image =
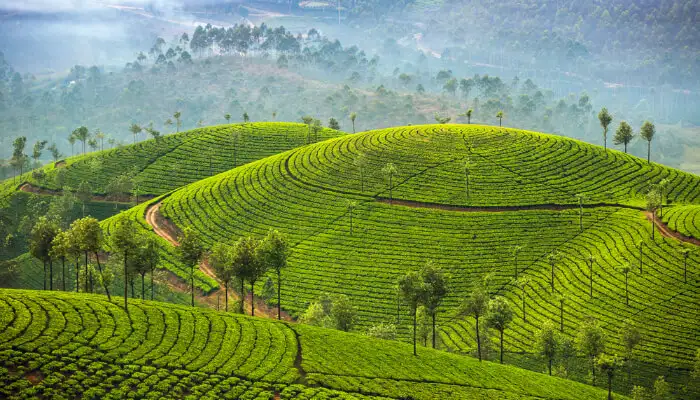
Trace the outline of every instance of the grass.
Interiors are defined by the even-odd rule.
[[[82,294],[0,289],[0,395],[9,398],[60,397],[139,398],[217,398],[272,399],[277,393],[282,399],[339,398],[343,399],[396,398],[433,399],[438,393],[445,398],[503,399],[601,399],[606,394],[600,389],[511,367],[426,349],[414,358],[409,345],[330,330],[156,302],[132,300],[128,314],[117,302],[109,303],[104,296]]]
[[[208,246],[249,234],[263,235],[271,226],[289,235],[294,253],[283,276],[282,306],[297,315],[323,292],[348,294],[359,310],[361,331],[378,322],[398,322],[400,337],[409,337],[407,307],[397,305],[394,287],[397,277],[431,259],[451,273],[451,290],[438,317],[443,348],[466,353],[475,348],[470,321],[455,320],[454,310],[485,274],[491,274],[489,291],[504,296],[519,307],[521,292],[512,282],[514,270],[511,246],[524,245],[520,258],[521,274],[532,280],[525,290],[528,319],[517,319],[506,333],[506,351],[532,357],[533,334],[546,318],[559,322],[558,295],[565,295],[565,335],[574,336],[577,326],[590,315],[600,320],[608,336],[608,352],[622,353],[618,331],[626,319],[637,320],[645,338],[635,357],[662,370],[667,367],[678,368],[678,381],[685,379],[699,341],[697,308],[689,306],[697,301],[698,255],[691,255],[690,279],[684,283],[678,242],[658,235],[652,241],[650,225],[640,211],[648,185],[666,177],[670,180],[669,197],[675,205],[700,203],[700,178],[618,152],[551,135],[481,126],[438,125],[389,129],[341,137],[276,155],[186,186],[164,200],[160,211],[180,227],[190,226],[200,233]],[[376,201],[390,196],[387,177],[380,171],[388,161],[397,165],[391,193],[395,199],[468,207],[523,207],[522,211],[464,212],[430,208],[418,209]],[[626,306],[624,276],[616,269],[627,262],[635,266],[629,284],[630,304]],[[545,258],[554,249],[562,255],[556,266],[555,289],[550,288],[550,267]],[[347,198],[359,201],[354,214],[354,234],[350,236],[349,215],[344,203]],[[589,295],[589,273],[584,258],[594,254],[594,297]],[[354,160],[362,153],[367,161],[363,186]],[[576,194],[587,195],[581,232]],[[466,197],[464,164],[470,162],[470,194]],[[637,273],[639,241],[643,243],[643,273]]]

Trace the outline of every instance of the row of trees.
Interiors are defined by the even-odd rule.
[[[615,145],[624,145],[624,152],[627,153],[627,146],[635,137],[632,127],[625,121],[621,121],[615,133],[613,140]],[[650,162],[651,143],[656,133],[656,129],[654,124],[646,120],[642,125],[640,129],[639,135],[643,140],[647,141],[647,161]],[[599,112],[598,117],[600,124],[603,128],[604,147],[607,151],[607,138],[609,127],[613,120],[613,117],[605,107]]]
[[[86,217],[73,221],[68,229],[62,231],[57,220],[41,216],[38,220],[31,232],[29,243],[30,253],[44,264],[44,289],[53,290],[53,261],[61,261],[61,290],[67,290],[66,263],[75,260],[75,291],[80,292],[82,283],[82,292],[95,293],[95,283],[101,286],[111,302],[110,287],[114,281],[115,272],[108,268],[103,268],[102,261],[108,248],[116,251],[114,255],[123,262],[124,293],[125,309],[127,305],[127,294],[128,283],[131,283],[133,293],[133,281],[136,274],[141,276],[141,297],[145,300],[145,275],[151,273],[151,300],[154,295],[154,273],[160,261],[160,248],[156,239],[149,235],[140,234],[134,221],[127,220],[119,224],[110,237],[109,242],[105,240],[102,229],[98,221],[92,217]],[[81,275],[80,268],[81,258],[84,259],[84,271]],[[97,265],[96,277],[92,267],[93,262]]]

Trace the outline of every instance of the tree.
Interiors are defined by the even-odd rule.
[[[688,258],[692,252],[690,249],[686,248],[681,248],[680,253],[683,257],[684,272],[683,277],[684,275],[684,283],[687,283],[687,264]]]
[[[655,125],[648,121],[645,121],[642,126],[640,130],[640,136],[648,142],[648,153],[647,160],[650,164],[650,157],[651,141],[655,135],[656,131]]]
[[[350,229],[350,234],[352,237],[353,233],[353,217],[354,211],[357,207],[357,201],[345,199],[345,204],[347,211],[349,215]]]
[[[139,133],[142,132],[143,128],[137,124],[133,123],[132,123],[129,128],[129,130],[133,135],[133,142],[136,143],[136,138]]]
[[[488,302],[487,326],[497,330],[500,335],[500,363],[503,364],[504,335],[504,331],[513,319],[513,313],[509,303],[504,297],[498,296]]]
[[[653,400],[669,400],[671,397],[671,393],[669,385],[666,381],[664,376],[659,376],[654,383],[654,389],[652,397]]]
[[[608,112],[607,108],[603,107],[599,113],[598,116],[599,121],[604,130],[603,134],[604,136],[604,147],[607,152],[607,138],[608,128],[613,119],[612,115]]]
[[[647,400],[650,398],[650,394],[648,390],[644,387],[640,386],[634,386],[631,391],[630,396],[632,400]]]
[[[397,173],[397,169],[395,165],[394,164],[390,162],[385,165],[382,169],[383,174],[388,177],[389,181],[390,203],[391,204],[393,204],[393,178],[396,173]]]
[[[556,333],[554,325],[551,321],[545,320],[540,329],[535,333],[535,346],[539,354],[547,359],[549,375],[552,375],[552,363],[559,346],[559,339]]]
[[[276,230],[270,229],[261,243],[259,253],[267,267],[267,269],[276,271],[277,277],[277,306],[278,320],[281,319],[281,275],[282,271],[287,265],[287,260],[291,253],[286,237]]]
[[[397,281],[400,295],[408,304],[413,315],[413,352],[414,356],[417,355],[416,339],[417,327],[417,308],[423,301],[425,294],[425,290],[424,283],[419,272],[414,271],[410,271]]]
[[[182,115],[180,111],[176,111],[173,115],[176,121],[176,133],[180,131],[179,130],[181,126],[181,115]]]
[[[592,300],[593,296],[593,291],[594,269],[594,264],[596,260],[596,258],[592,255],[594,254],[589,254],[589,256],[585,258],[585,260],[589,267],[589,280],[590,284],[589,291],[590,291],[589,295]]]
[[[522,303],[522,310],[523,320],[525,323],[526,319],[526,290],[529,283],[529,279],[527,277],[523,277],[518,279],[514,281],[514,283],[520,290],[520,295]]]
[[[661,201],[661,197],[657,187],[652,186],[648,192],[646,196],[646,208],[650,215],[652,220],[652,227],[651,225],[652,233],[651,239],[653,240],[655,239],[656,221],[656,210],[660,207]]]
[[[88,141],[88,145],[91,149],[92,151],[96,151],[98,147],[99,147],[96,139],[92,138],[91,137]]]
[[[660,209],[660,216],[663,217],[663,207],[664,205],[667,201],[667,190],[671,182],[668,178],[664,178],[656,184],[656,187],[659,192],[660,198],[659,211]]]
[[[425,292],[423,301],[427,314],[431,317],[432,335],[432,347],[436,349],[436,318],[438,309],[448,292],[448,284],[449,276],[439,267],[435,266],[432,262],[428,262],[421,270],[421,276],[423,283]]]
[[[379,339],[390,340],[394,340],[396,337],[396,325],[389,323],[379,323],[381,324],[374,325],[369,328],[367,332],[367,336]]]
[[[208,260],[211,267],[219,280],[224,283],[225,291],[225,311],[228,312],[228,291],[229,285],[234,276],[233,272],[232,253],[231,247],[222,243],[216,243],[212,248],[209,254]]]
[[[604,352],[606,339],[603,331],[595,319],[590,319],[582,324],[576,337],[576,347],[583,355],[589,358],[591,367],[593,383],[595,386],[595,369],[595,359]]]
[[[248,123],[250,120],[249,116],[247,112],[244,112],[243,115],[243,119],[244,123]]]
[[[629,302],[628,281],[628,277],[631,270],[630,264],[626,264],[619,267],[618,268],[619,271],[624,275],[625,283],[625,291],[626,305],[629,306]]]
[[[361,153],[355,158],[353,162],[354,164],[357,168],[360,175],[361,188],[361,192],[364,192],[364,183],[365,169],[368,163],[368,161],[366,155]]]
[[[43,280],[43,289],[47,290],[47,264],[49,264],[49,290],[53,290],[52,251],[54,239],[59,234],[59,229],[56,223],[44,216],[40,216],[30,233],[29,244],[30,253],[36,258],[42,261],[44,273]]]
[[[151,279],[152,293],[153,291],[153,273],[156,266],[160,260],[160,255],[156,237],[145,236],[140,239],[141,244],[137,247],[131,260],[132,271],[139,274],[141,277],[141,295],[142,300],[145,300],[145,275],[151,271]]]
[[[356,322],[357,318],[357,309],[352,304],[348,296],[341,294],[334,297],[332,308],[330,314],[331,320],[333,321],[335,328],[346,332],[350,331]]]
[[[556,296],[556,300],[557,299],[559,303],[560,313],[560,332],[563,333],[564,331],[564,307],[567,296],[563,294]]]
[[[311,125],[311,132],[313,133],[314,141],[318,141],[318,133],[321,131],[322,127],[321,121],[317,119],[314,119]]]
[[[503,111],[499,111],[496,116],[499,120],[499,126],[502,126],[502,120],[504,116],[504,115]]]
[[[186,227],[178,239],[179,245],[177,248],[177,254],[180,261],[185,265],[190,267],[191,293],[191,306],[194,307],[194,281],[195,269],[198,269],[198,265],[202,258],[204,250],[198,235],[194,230],[189,227]]]
[[[259,241],[251,236],[239,238],[233,245],[232,260],[233,273],[240,283],[240,291],[241,295],[240,308],[240,312],[244,314],[245,290],[244,285],[246,279],[250,279],[251,275],[257,270],[256,264],[261,263],[262,255],[261,257],[258,249]],[[254,303],[254,296],[250,298]]]
[[[97,129],[95,133],[95,139],[100,141],[100,150],[103,151],[104,149],[104,140],[106,136],[100,129]]]
[[[627,147],[629,143],[630,143],[634,136],[633,131],[630,125],[626,121],[622,121],[618,127],[614,136],[613,141],[615,145],[619,145],[624,144],[624,152],[627,153]]]
[[[39,159],[41,156],[43,150],[47,143],[46,139],[42,141],[37,140],[34,144],[32,153],[32,157],[34,160],[34,164],[37,165],[39,164]]]
[[[624,322],[620,332],[620,336],[625,352],[625,362],[628,368],[628,381],[631,385],[631,370],[634,353],[634,349],[639,345],[642,340],[642,334],[635,322],[629,319]]]
[[[155,289],[154,282],[154,278],[155,270],[158,265],[160,261],[160,246],[157,239],[152,236],[147,236],[145,239],[145,244],[143,245],[145,254],[144,255],[150,271],[151,289],[151,300],[155,299],[154,298],[154,293]],[[142,289],[143,287],[143,275],[142,277]]]
[[[99,258],[99,253],[102,249],[104,241],[103,232],[98,220],[92,217],[85,217],[75,221],[71,225],[71,230],[75,240],[81,251],[85,253],[86,275],[89,254],[92,253],[98,266],[98,270],[100,274],[100,280],[102,284],[109,301],[111,302],[111,295],[105,280],[104,275]],[[92,276],[90,280],[92,281]],[[86,285],[87,287],[87,278]]]
[[[644,241],[640,240],[636,245],[636,246],[639,250],[639,273],[642,274],[643,272],[643,251]]]
[[[71,252],[71,236],[68,232],[58,229],[57,233],[52,242],[51,249],[49,255],[52,259],[60,259],[62,264],[61,274],[62,288],[63,291],[66,291],[65,268],[65,264],[66,258],[70,256]]]
[[[329,120],[328,126],[330,129],[339,130],[340,130],[340,126],[338,120],[334,119],[336,118],[331,117]]]
[[[81,126],[77,128],[72,132],[72,136],[77,140],[81,141],[83,146],[83,153],[87,152],[86,151],[86,143],[89,137],[89,133],[88,128],[84,126]]]
[[[477,350],[479,361],[482,361],[481,340],[480,334],[479,319],[488,312],[489,297],[484,288],[478,287],[473,289],[470,295],[461,306],[459,313],[460,316],[471,316],[475,318],[475,330],[477,342]]]
[[[310,144],[311,132],[311,126],[314,121],[314,118],[310,116],[306,115],[301,117],[302,122],[307,125],[307,139],[306,144]]]
[[[79,185],[77,191],[77,198],[80,200],[82,208],[82,215],[84,218],[85,214],[86,204],[91,200],[92,194],[92,189],[90,185],[87,181],[82,181]]]
[[[555,268],[556,264],[560,257],[558,253],[557,253],[555,249],[554,251],[547,255],[547,261],[549,262],[551,269],[551,281],[550,279],[552,293],[554,292],[555,272]]]
[[[74,145],[77,140],[77,139],[73,133],[71,133],[68,138],[68,140],[71,145],[71,156],[74,156]]]
[[[165,125],[166,129],[169,129],[173,124],[173,123],[172,119],[168,118],[164,123],[164,127]]]
[[[224,117],[228,124],[230,121],[231,115],[230,113],[226,113],[224,116]]]
[[[357,115],[357,113],[356,112],[352,112],[350,115],[350,119],[352,123],[353,131],[353,133],[356,133],[355,128],[355,122]]]
[[[604,354],[598,358],[597,363],[598,368],[608,377],[608,400],[612,400],[612,384],[614,375],[617,370],[622,367],[623,361],[616,355],[611,356],[606,354]]]
[[[59,150],[55,143],[53,143],[46,149],[48,149],[52,156],[52,158],[54,161],[55,164],[62,156],[62,155]]]
[[[323,306],[318,302],[312,302],[303,314],[299,318],[299,322],[304,324],[316,326],[326,326],[328,323],[328,317],[325,312]]]
[[[517,280],[518,278],[518,257],[519,253],[523,250],[523,246],[516,245],[511,248],[511,251],[513,255],[514,259],[514,279]]]

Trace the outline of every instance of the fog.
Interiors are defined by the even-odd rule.
[[[434,112],[450,116],[453,122],[466,122],[459,114],[476,107],[474,122],[495,124],[495,110],[506,110],[506,126],[554,132],[602,145],[602,133],[595,115],[604,106],[616,116],[607,138],[610,147],[616,124],[625,119],[637,130],[644,120],[654,121],[659,127],[655,161],[700,172],[700,161],[692,158],[700,144],[695,126],[700,124],[700,85],[693,66],[686,68],[683,51],[669,52],[667,64],[652,62],[653,55],[641,54],[627,65],[630,49],[595,48],[562,35],[544,33],[544,39],[512,34],[507,23],[483,30],[494,17],[474,14],[465,19],[474,23],[440,23],[416,7],[398,10],[393,6],[370,13],[352,13],[329,6],[321,9],[299,8],[296,3],[215,1],[34,1],[0,3],[0,48],[8,65],[24,76],[24,89],[14,91],[9,75],[0,86],[2,145],[20,132],[32,140],[44,139],[57,142],[65,154],[70,154],[65,137],[80,124],[110,132],[117,141],[126,142],[128,124],[154,121],[157,128],[175,109],[184,109],[185,127],[220,122],[220,114],[247,111],[260,119],[299,119],[301,113],[344,120],[351,111],[364,110],[362,129],[380,128],[394,124],[432,122]],[[228,28],[236,24],[251,26],[263,23],[272,28],[283,26],[316,56],[291,55],[283,73],[276,69],[285,50],[256,49],[224,52],[217,43],[200,55],[177,40],[185,32],[191,37],[197,25]],[[149,53],[158,37],[166,42],[162,52],[178,46],[194,55],[194,67],[172,61],[174,66],[156,65],[156,53]],[[76,65],[99,67],[100,81],[91,82],[68,71]],[[472,89],[449,91],[449,80],[474,82]],[[141,52],[148,56],[136,72],[126,69]],[[632,153],[642,155],[646,145],[637,139],[630,144]],[[312,27],[324,40],[312,41],[307,35]],[[529,18],[529,14],[514,14],[512,22]],[[9,158],[9,146],[4,145],[0,157]],[[484,81],[484,75],[501,78],[498,82]],[[366,57],[354,67],[344,63]],[[38,122],[25,115],[39,112]],[[338,39],[341,52],[331,44]],[[359,57],[352,47],[365,51]],[[76,81],[78,89],[67,85]],[[588,32],[594,40],[603,40]]]

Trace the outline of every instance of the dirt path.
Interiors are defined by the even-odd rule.
[[[644,213],[648,221],[652,221],[656,227],[659,231],[664,237],[673,238],[680,241],[698,246],[700,246],[700,239],[688,237],[670,229],[667,224],[666,224],[658,218],[654,218],[653,213],[649,211],[645,211]]]
[[[147,222],[154,230],[157,235],[163,238],[175,247],[179,246],[177,239],[180,233],[178,228],[170,221],[162,216],[159,211],[161,203],[156,203],[148,207],[145,214],[145,218]],[[261,297],[255,296],[255,304],[256,316],[260,316],[272,319],[276,319],[277,315],[277,311],[276,307],[270,307]],[[217,297],[223,293],[219,290],[211,293],[207,295],[200,292],[194,295],[198,300],[215,307],[217,303]],[[189,291],[189,285],[183,283],[178,277],[171,273],[172,277],[169,281],[171,287],[180,291]],[[199,266],[200,270],[206,275],[215,280],[222,287],[224,286],[217,278],[209,265],[207,260],[203,260]],[[233,290],[229,290],[229,305],[238,299]],[[293,321],[293,318],[287,313],[282,310],[281,315],[282,319],[286,321]],[[246,302],[248,305],[252,304],[252,297],[249,293],[246,297]],[[224,306],[224,299],[220,299],[220,307]]]

